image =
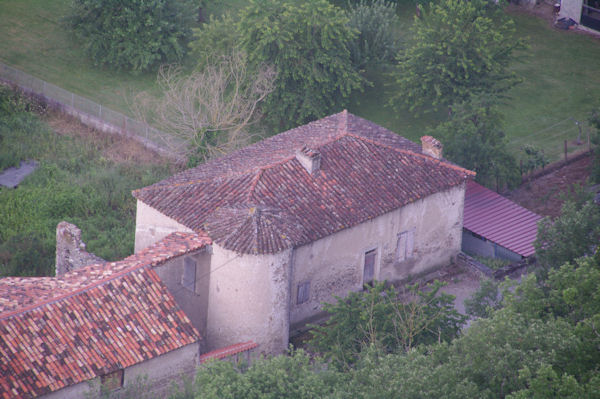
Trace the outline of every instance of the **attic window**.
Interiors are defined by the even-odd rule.
[[[196,262],[193,258],[189,257],[184,257],[184,267],[181,284],[183,285],[183,287],[195,293],[196,271]]]
[[[120,369],[110,373],[100,376],[102,389],[108,392],[116,390],[122,387],[124,382],[124,369]]]

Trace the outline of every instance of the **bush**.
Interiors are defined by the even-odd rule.
[[[398,24],[398,20],[395,10],[396,6],[386,0],[376,0],[372,2],[361,0],[349,10],[348,15],[350,19],[348,25],[358,32],[358,36],[351,43],[349,47],[353,65],[357,68],[362,68],[369,64],[373,64],[386,63],[392,61],[398,50],[397,35],[395,28]]]
[[[86,53],[98,65],[104,65],[120,70],[146,71],[155,68],[160,64],[180,61],[187,52],[187,46],[192,34],[191,30],[195,13],[195,6],[193,0],[74,0],[70,15],[66,20],[76,35],[82,42]]]

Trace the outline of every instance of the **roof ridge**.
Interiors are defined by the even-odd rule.
[[[475,176],[476,172],[472,171],[446,161],[439,159],[434,158],[430,156],[424,154],[401,148],[398,148],[366,137],[353,133],[347,132],[346,135],[380,146],[402,153],[419,157],[429,160],[433,161],[444,166],[455,170],[464,172],[468,175]]]

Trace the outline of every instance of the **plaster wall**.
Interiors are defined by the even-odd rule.
[[[140,378],[147,376],[150,383],[157,380],[166,380],[179,375],[196,367],[198,363],[199,353],[199,344],[197,342],[185,346],[162,355],[129,367],[124,370],[124,387],[134,383]]]
[[[177,231],[193,233],[192,230],[138,200],[137,202],[136,219],[135,248],[135,253],[155,243],[170,234]]]
[[[200,334],[203,339],[206,335],[206,328],[208,305],[208,298],[210,274],[211,253],[212,251],[210,247],[205,247],[193,253],[177,257],[168,261],[154,269],[162,281],[167,287],[177,303],[189,318]],[[193,290],[183,285],[184,265],[186,257],[195,263],[195,282]]]
[[[194,369],[198,365],[199,351],[198,343],[193,343],[154,358],[129,367],[124,370],[124,387],[136,383],[138,379],[148,377],[148,383],[151,387],[153,381],[162,380],[167,380]],[[44,399],[66,399],[99,398],[100,377],[70,386],[40,397]]]
[[[39,396],[39,398],[48,399],[71,399],[92,398],[94,397],[91,390],[95,386],[99,386],[99,378],[89,381],[82,382],[74,385],[72,385],[45,395]]]
[[[275,354],[284,352],[287,348],[289,340],[289,270],[291,249],[270,255],[258,255],[238,254],[213,243],[209,291],[207,329],[207,350],[212,350],[245,341],[252,340],[259,344],[259,350],[264,353]]]
[[[374,279],[398,282],[448,264],[461,248],[465,184],[435,194],[353,227],[339,232],[294,250],[292,271],[290,324],[296,327],[318,314],[321,309],[321,302],[333,302],[333,296],[344,296],[350,291],[362,290],[365,252],[376,249]],[[398,252],[399,233],[412,231],[413,239],[413,250],[409,257],[401,261]],[[309,300],[298,305],[298,285],[310,281]]]
[[[559,13],[559,18],[563,18],[563,17],[572,19],[579,24],[581,19],[581,14],[582,10],[583,0],[562,0],[561,5],[561,9]]]

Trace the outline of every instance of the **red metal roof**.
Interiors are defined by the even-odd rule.
[[[543,217],[524,208],[504,197],[472,181],[468,181],[465,196],[464,219],[463,224],[464,228],[484,237],[493,242],[522,256],[528,257],[536,252],[533,246],[537,233],[537,222]]]

